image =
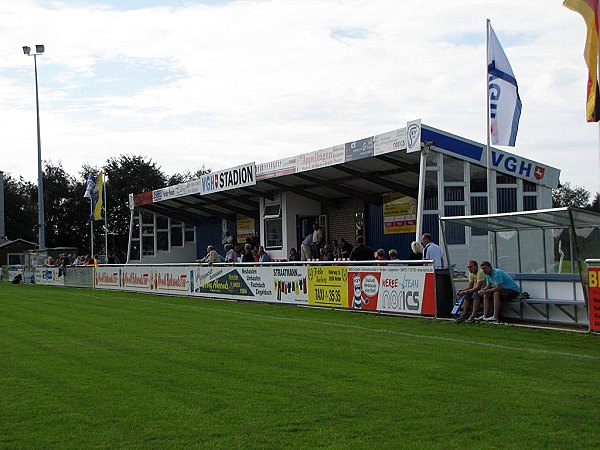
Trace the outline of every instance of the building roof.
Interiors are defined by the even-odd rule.
[[[0,243],[0,248],[7,247],[13,244],[20,242],[28,244],[32,245],[30,246],[38,247],[38,244],[33,242],[32,242],[22,239],[18,238],[20,239],[10,240],[6,241],[2,243]]]
[[[245,170],[244,166],[209,173],[200,179],[135,195],[133,199],[134,206],[192,224],[198,224],[211,219],[235,219],[237,213],[258,219],[259,215],[259,198],[272,199],[282,191],[291,192],[324,204],[335,203],[347,198],[354,198],[373,204],[382,204],[382,194],[397,192],[417,198],[419,184],[421,151],[406,153],[406,127],[396,130],[296,156],[258,164],[251,163],[246,166],[255,168],[255,182],[238,187],[222,189],[211,189],[215,179],[220,176],[230,177]],[[492,169],[551,188],[558,186],[559,170],[499,149],[492,148],[490,154]],[[487,163],[487,151],[484,145],[422,124],[421,133],[421,146],[486,167]]]

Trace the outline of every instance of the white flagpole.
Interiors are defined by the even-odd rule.
[[[105,262],[108,263],[108,236],[107,215],[107,210],[108,212],[107,203],[106,178],[105,177],[103,172],[103,186],[104,204],[105,218],[104,216],[105,234]]]
[[[489,71],[488,67],[489,61],[489,47],[490,25],[490,20],[486,18],[486,46],[485,69],[485,79],[486,83],[485,87],[486,99],[486,110],[487,114],[486,119],[486,123],[487,127],[486,132],[486,140],[487,144],[486,149],[486,177],[487,181],[488,203],[487,213],[490,214],[495,212],[494,201],[495,197],[493,189],[491,163],[490,116],[489,81]],[[488,260],[492,262],[492,234],[488,231]]]

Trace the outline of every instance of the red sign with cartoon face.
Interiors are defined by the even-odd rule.
[[[370,311],[377,311],[377,301],[380,287],[381,273],[377,272],[354,272],[348,271],[348,289],[349,309],[358,309]]]

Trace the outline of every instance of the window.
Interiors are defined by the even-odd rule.
[[[155,252],[154,245],[154,233],[155,229],[154,224],[154,215],[151,213],[145,213],[145,212],[141,214],[142,242],[141,248],[142,252],[142,256],[154,256]]]
[[[517,191],[516,187],[511,187],[507,188],[497,188],[497,212],[500,213],[512,212],[517,211]]]
[[[444,186],[444,200],[453,202],[456,201],[464,201],[464,186]]]
[[[447,244],[466,244],[465,231],[465,226],[463,225],[451,223],[446,223],[446,234]],[[465,211],[465,207],[456,205],[454,206],[445,206],[445,216],[460,216],[464,215]]]
[[[482,215],[488,213],[488,201],[487,197],[483,196],[472,196],[470,202],[470,207],[471,215]],[[484,229],[472,227],[471,230],[471,236],[480,236],[487,235],[487,231]]]
[[[141,240],[140,231],[141,227],[140,226],[140,217],[141,216],[137,215],[133,217],[132,236],[130,246],[130,260],[136,260],[134,261],[140,260],[140,238]]]
[[[463,161],[443,154],[443,162],[444,182],[464,182],[464,165]]]
[[[169,231],[168,227],[169,223],[168,218],[163,216],[156,216],[157,232],[156,230],[157,244],[157,251],[169,251],[169,240],[168,242],[169,235]]]
[[[279,218],[281,217],[281,205],[279,204],[269,204],[264,206],[264,219],[268,219]]]
[[[265,248],[282,248],[282,230],[281,207],[281,202],[275,203],[265,203],[263,212],[265,236],[266,240],[265,244]]]
[[[265,219],[266,241],[266,248],[273,248],[282,247],[282,223],[281,219]]]
[[[185,242],[194,242],[195,240],[195,227],[192,225],[185,224],[184,233],[184,238]]]
[[[523,191],[523,210],[533,210],[537,209],[537,184],[533,183],[523,179],[522,185]]]
[[[171,220],[170,234],[171,240],[171,247],[183,246],[183,224],[179,221]]]
[[[482,167],[475,164],[470,164],[470,193],[478,192],[483,193],[487,192],[487,181],[486,168]]]
[[[20,265],[24,264],[24,256],[26,255],[20,254],[8,254],[8,265]]]
[[[437,175],[437,171],[426,171],[424,202],[424,210],[438,210],[438,190]]]

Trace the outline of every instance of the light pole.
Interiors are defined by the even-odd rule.
[[[36,102],[37,128],[37,139],[38,161],[38,239],[39,249],[46,248],[45,241],[45,230],[44,207],[43,178],[42,166],[41,149],[40,124],[37,70],[37,61],[36,57],[43,54],[45,50],[44,45],[35,45],[35,53],[31,53],[31,48],[27,46],[22,47],[25,55],[34,57],[35,84]]]

